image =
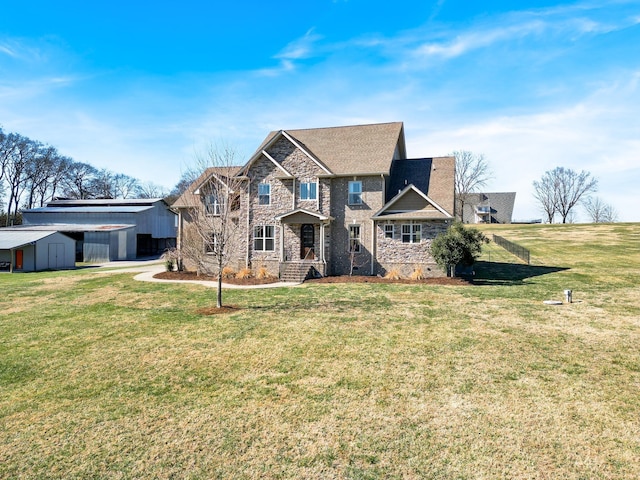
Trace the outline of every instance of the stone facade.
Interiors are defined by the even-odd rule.
[[[376,226],[377,246],[377,269],[376,274],[384,275],[393,270],[397,270],[402,277],[409,277],[419,266],[426,277],[440,277],[447,273],[437,265],[431,254],[430,247],[432,241],[438,234],[446,232],[449,224],[443,221],[416,222],[396,220],[392,221],[378,222]],[[419,243],[402,243],[402,225],[418,223],[421,227],[421,238]],[[387,238],[385,234],[385,225],[393,225],[393,238]]]
[[[385,194],[385,182],[383,176],[364,176],[342,177],[332,179],[331,193],[332,203],[331,215],[334,219],[331,238],[332,246],[332,259],[330,271],[332,275],[340,275],[349,274],[351,269],[350,238],[349,225],[356,225],[360,226],[360,253],[355,253],[353,259],[354,273],[368,275],[372,274],[373,234],[373,222],[371,218],[384,204]],[[348,201],[348,190],[350,181],[362,181],[362,204],[350,205]]]
[[[419,266],[426,276],[441,276],[445,273],[436,265],[430,253],[431,239],[448,228],[447,212],[440,218],[421,220],[421,239],[419,243],[403,243],[401,235],[402,224],[408,221],[392,220],[395,227],[394,238],[386,238],[382,221],[375,219],[376,214],[384,209],[388,201],[389,171],[385,173],[350,175],[344,174],[334,175],[308,151],[306,146],[292,142],[284,133],[265,144],[238,173],[246,179],[240,192],[240,207],[238,211],[238,236],[233,247],[234,258],[229,263],[235,268],[248,266],[254,269],[265,266],[273,275],[278,275],[286,264],[305,261],[323,275],[342,275],[352,273],[359,275],[382,275],[392,270],[398,270],[404,276],[408,276]],[[361,203],[349,204],[349,182],[361,182]],[[360,251],[352,255],[350,248],[352,227],[358,227]],[[316,193],[315,198],[301,198],[301,184],[313,184]],[[255,228],[267,226],[272,235],[256,243]],[[269,184],[269,203],[260,202],[260,184]],[[302,238],[311,240],[312,233],[313,243],[303,248]],[[441,214],[431,207],[430,213]],[[396,146],[394,156],[401,150]],[[450,185],[453,192],[453,176]],[[390,167],[394,158],[389,158]],[[402,137],[397,145],[405,141]],[[255,248],[261,244],[263,249]]]
[[[250,179],[249,192],[249,235],[253,236],[255,226],[266,225],[274,227],[275,248],[270,251],[256,251],[253,239],[248,242],[248,257],[250,265],[264,266],[273,274],[278,274],[280,262],[297,261],[301,260],[301,224],[289,224],[277,221],[275,217],[299,208],[313,212],[328,215],[331,203],[329,179],[321,179],[317,176],[326,173],[320,166],[286,139],[282,138],[268,149],[267,153],[283,167],[281,169],[263,154],[249,168],[247,175]],[[300,186],[302,182],[316,184],[316,199],[300,199]],[[260,204],[259,187],[261,183],[268,184],[270,189],[270,201],[268,205]],[[314,250],[317,258],[321,247],[319,223],[314,223]],[[325,255],[328,253],[325,247]]]

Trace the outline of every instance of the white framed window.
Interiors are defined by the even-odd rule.
[[[362,204],[362,181],[349,181],[348,186],[348,203],[351,205],[357,205]]]
[[[360,225],[349,225],[349,253],[360,253],[361,249],[361,230]]]
[[[222,205],[218,198],[218,196],[214,194],[210,194],[204,196],[205,211],[207,215],[219,216],[221,211],[221,207]]]
[[[273,251],[275,248],[275,227],[272,225],[262,225],[254,227],[254,251]]]
[[[385,224],[384,227],[384,234],[385,238],[393,239],[394,237],[395,230],[394,228],[394,224]]]
[[[411,223],[413,224],[402,224],[402,243],[419,243],[421,240],[421,224]]]
[[[300,185],[300,200],[317,200],[317,182],[301,182]]]
[[[206,242],[205,240],[205,253],[208,255],[217,255],[218,253],[218,246],[219,248],[218,240],[215,234],[212,233],[210,237]]]
[[[259,205],[270,205],[270,201],[271,187],[269,183],[260,183],[258,186],[258,193]]]

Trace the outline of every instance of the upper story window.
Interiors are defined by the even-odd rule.
[[[421,239],[421,224],[411,223],[413,224],[402,224],[402,243],[419,243]]]
[[[258,191],[259,205],[270,205],[271,186],[267,183],[260,183],[258,186]]]
[[[349,181],[348,188],[348,203],[351,205],[357,205],[362,204],[362,181]]]
[[[384,232],[385,238],[393,239],[394,237],[394,225],[392,224],[385,224],[384,227]]]
[[[317,183],[313,182],[304,182],[300,184],[300,200],[317,200]]]
[[[218,198],[216,194],[204,195],[204,200],[205,210],[206,214],[211,215],[219,216],[221,209],[221,203]]]

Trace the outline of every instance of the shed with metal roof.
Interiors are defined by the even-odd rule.
[[[48,270],[71,269],[75,267],[75,240],[57,231],[33,231],[18,229],[9,228],[0,230],[0,270],[9,272],[18,271],[26,272]]]
[[[46,206],[23,211],[23,224],[39,228],[51,227],[67,233],[78,241],[78,261],[95,261],[126,259],[162,253],[165,249],[175,246],[176,238],[176,215],[162,198],[153,199],[115,199],[55,200],[48,202]],[[114,227],[127,227],[127,231],[113,232]],[[101,245],[97,248],[86,248],[91,245]],[[107,250],[105,245],[112,245]],[[81,257],[80,252],[85,252]]]

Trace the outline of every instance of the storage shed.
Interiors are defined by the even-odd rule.
[[[8,228],[0,230],[0,270],[12,272],[17,271],[27,272],[47,270],[71,269],[75,267],[75,240],[61,233],[54,231],[32,231]]]
[[[48,202],[46,206],[23,211],[23,221],[25,225],[36,227],[53,227],[60,231],[67,232],[79,242],[78,251],[85,254],[79,261],[100,261],[105,260],[132,259],[138,256],[158,255],[176,244],[176,234],[177,216],[163,199],[155,199],[100,199],[78,200],[56,200]],[[107,244],[111,245],[107,256],[105,248]],[[118,233],[114,233],[116,229],[120,229]]]
[[[64,234],[75,241],[74,253],[76,262],[101,262],[123,260],[134,260],[136,256],[136,230],[134,225],[51,224],[53,225],[23,225],[11,227],[11,230],[28,232],[59,232]]]

